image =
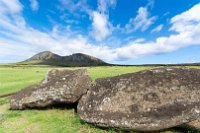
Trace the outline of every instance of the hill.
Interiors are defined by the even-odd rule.
[[[39,65],[44,65],[61,66],[67,66],[71,67],[72,66],[76,67],[83,66],[99,66],[110,65],[102,60],[92,56],[80,53],[73,54],[68,56],[61,56],[56,54],[49,51],[44,51],[39,53],[24,61],[18,63],[18,64]]]

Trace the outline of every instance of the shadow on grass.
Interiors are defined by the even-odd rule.
[[[69,104],[67,103],[54,103],[46,107],[32,107],[34,108],[28,107],[24,109],[22,109],[22,111],[25,110],[41,110],[56,109],[64,110],[67,109],[74,109],[76,114],[77,112],[77,107],[78,103]],[[18,110],[17,108],[16,110]]]

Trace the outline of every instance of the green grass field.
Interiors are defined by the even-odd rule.
[[[80,120],[76,114],[73,109],[54,108],[45,110],[35,110],[13,111],[9,110],[9,103],[7,98],[0,98],[0,133],[119,133],[119,132],[123,133],[126,131],[121,131],[113,129],[101,129],[92,125],[85,123]],[[48,70],[55,68],[48,67],[22,67],[4,66],[0,66],[0,95],[16,91],[22,89],[27,86],[38,83],[43,79]],[[110,67],[85,67],[88,71],[91,78],[94,80],[97,78],[114,76],[126,73],[135,72],[147,69],[151,69],[153,67],[120,67],[116,66],[114,67],[108,66]],[[173,129],[168,130],[170,131],[162,131],[168,133],[180,132]],[[56,68],[57,69],[81,69],[79,68]],[[198,132],[189,130],[184,132],[193,133]],[[137,133],[133,131],[132,133]]]

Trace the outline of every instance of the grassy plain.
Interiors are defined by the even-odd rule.
[[[7,98],[0,98],[0,133],[122,133],[126,132],[113,129],[101,129],[89,124],[82,122],[75,113],[73,108],[69,109],[65,108],[66,109],[60,108],[54,108],[46,110],[35,110],[13,111],[9,110],[9,103]],[[81,69],[79,68],[54,68],[46,66],[47,67],[41,66],[20,66],[22,67],[14,66],[0,66],[0,95],[16,91],[21,89],[27,86],[38,83],[43,79],[48,70],[53,69]],[[94,80],[97,78],[114,76],[126,73],[135,72],[147,69],[151,69],[153,67],[145,67],[139,66],[141,67],[133,66],[128,67],[118,66],[107,66],[103,67],[85,67],[88,71],[90,77]],[[171,129],[163,132],[168,133],[172,133],[179,132],[178,130]],[[196,133],[196,131],[187,130],[186,133]],[[137,133],[133,131],[132,133]]]

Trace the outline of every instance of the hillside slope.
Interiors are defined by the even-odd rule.
[[[80,53],[73,54],[68,56],[61,56],[53,53],[49,51],[43,51],[45,52],[41,52],[24,61],[20,62],[19,64],[37,65],[45,65],[62,66],[95,66],[109,65],[109,64],[95,57],[88,55]]]

